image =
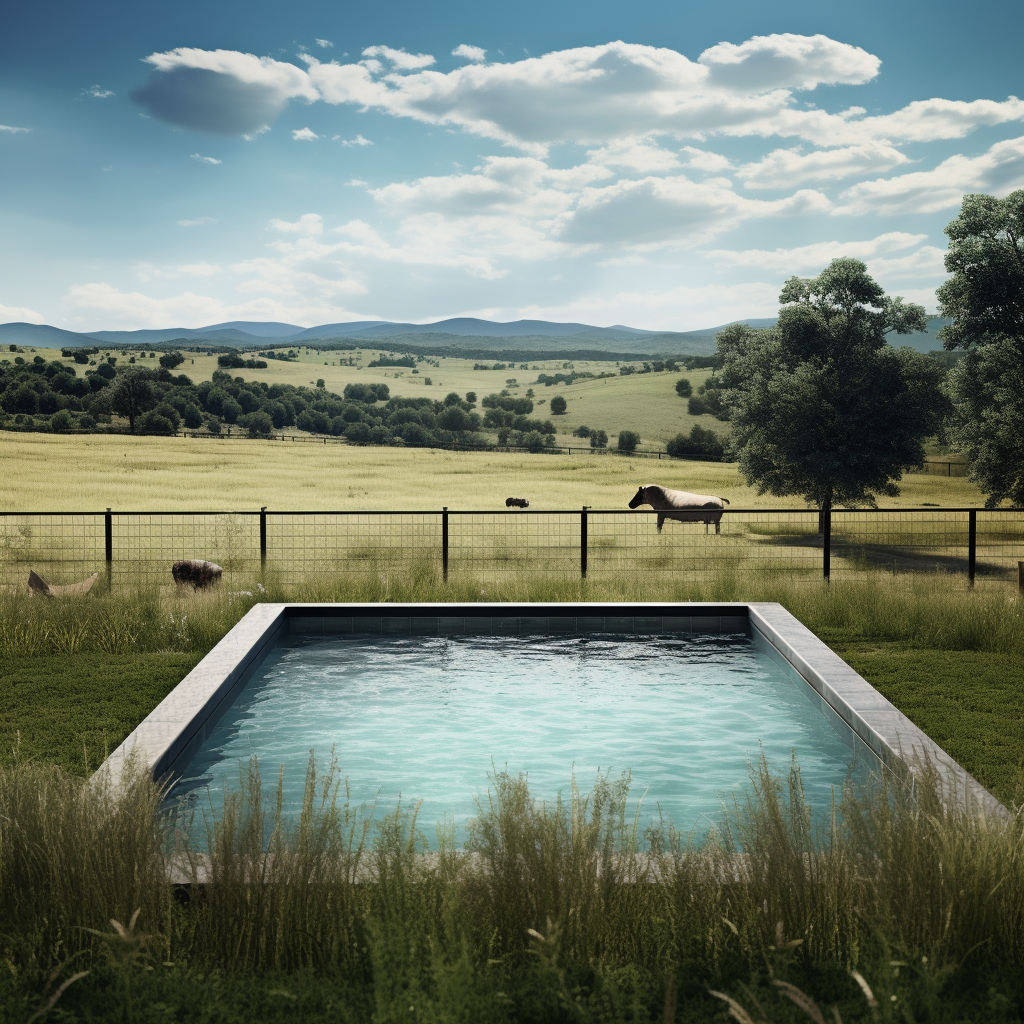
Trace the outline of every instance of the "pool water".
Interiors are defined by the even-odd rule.
[[[282,765],[285,815],[299,813],[310,751],[322,770],[329,766],[333,749],[354,804],[376,805],[377,816],[422,800],[418,823],[432,846],[440,822],[454,824],[460,842],[494,771],[527,774],[532,796],[548,800],[569,793],[573,772],[581,790],[588,791],[599,771],[613,779],[630,770],[632,797],[641,799],[640,831],[663,814],[683,831],[705,832],[750,785],[751,770],[763,753],[772,769],[785,774],[795,754],[809,802],[825,810],[848,777],[863,779],[878,762],[811,687],[764,644],[743,635],[599,636],[346,637],[310,640],[292,636],[272,651],[199,750],[170,795],[217,809],[254,754],[259,759],[265,798],[273,802]]]

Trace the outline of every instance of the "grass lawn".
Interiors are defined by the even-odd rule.
[[[19,758],[46,761],[76,774],[90,773],[200,660],[204,652],[160,652],[124,654],[81,653],[69,655],[5,656],[0,661],[0,761],[8,758],[16,745]]]
[[[824,628],[818,634],[856,670],[1004,803],[1021,800],[1024,783],[1024,657],[1018,654],[983,651],[958,651],[923,649],[904,642],[848,641]]]

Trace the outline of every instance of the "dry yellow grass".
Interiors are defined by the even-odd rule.
[[[575,456],[475,453],[288,442],[82,435],[70,436],[0,432],[0,471],[4,484],[0,502],[1,511],[148,510],[250,510],[265,506],[276,510],[393,509],[495,509],[510,495],[528,496],[534,508],[624,507],[640,483],[655,483],[729,498],[733,508],[805,507],[800,499],[760,496],[743,482],[735,465],[585,455]],[[980,505],[984,498],[967,479],[914,475],[904,478],[901,498],[885,500],[885,506],[909,507],[929,502],[947,506]]]

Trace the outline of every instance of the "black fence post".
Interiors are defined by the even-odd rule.
[[[968,514],[969,515],[968,532],[968,571],[969,583],[972,587],[975,581],[976,565],[977,531],[977,513],[976,509],[971,509]]]
[[[580,555],[581,577],[583,579],[587,578],[588,560],[588,517],[587,506],[583,506],[581,513]]]
[[[442,513],[442,569],[443,579],[446,583],[448,579],[449,559],[449,524],[448,507],[444,506]]]
[[[109,506],[106,510],[104,519],[105,539],[105,557],[108,588],[112,585],[112,578],[113,545],[112,514],[111,509]]]
[[[267,555],[267,512],[266,505],[260,508],[259,521],[259,530],[260,550],[261,570],[265,571]]]
[[[831,561],[831,520],[832,512],[830,506],[823,511],[823,577],[826,581],[830,581]]]

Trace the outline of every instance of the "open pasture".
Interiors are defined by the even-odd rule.
[[[651,483],[729,498],[732,508],[805,508],[800,498],[760,495],[744,483],[735,464],[628,458],[614,454],[542,455],[350,446],[239,439],[202,439],[0,432],[0,511],[167,510],[256,510],[260,508],[321,511],[336,510],[387,510],[492,509],[503,508],[507,496],[525,496],[539,509],[625,508],[638,485]],[[966,479],[914,474],[904,477],[899,498],[885,500],[886,507],[916,507],[927,504],[952,507],[981,506],[984,496]]]

